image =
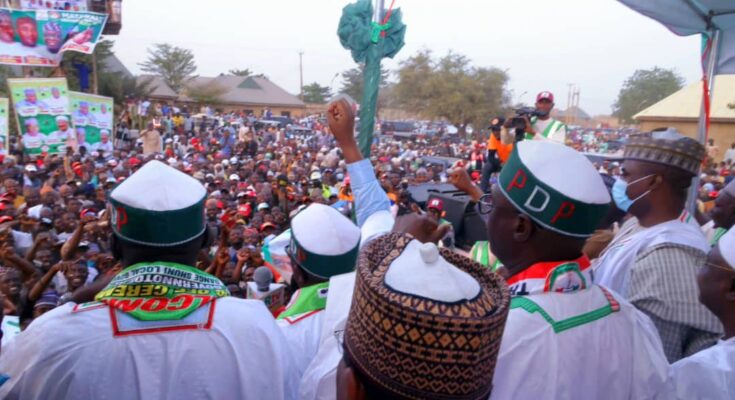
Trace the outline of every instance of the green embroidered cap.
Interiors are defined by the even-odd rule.
[[[111,211],[111,222],[114,233],[120,238],[141,245],[166,247],[182,244],[191,240],[202,234],[206,228],[204,213],[204,202],[207,190],[195,179],[158,161],[150,161],[113,190],[110,195]]]
[[[361,231],[354,223],[334,208],[320,204],[312,204],[296,215],[291,222],[291,241],[289,251],[294,260],[308,273],[322,279],[328,279],[333,276],[353,271],[358,256]]]
[[[545,141],[522,141],[516,145],[509,159],[500,174],[498,184],[499,189],[517,209],[530,217],[541,226],[567,236],[584,237],[591,235],[608,210],[611,198],[599,174],[587,158],[578,152],[564,145]]]

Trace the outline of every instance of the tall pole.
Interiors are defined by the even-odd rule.
[[[373,17],[372,21],[377,23],[381,23],[382,22],[384,7],[384,0],[374,0],[373,3]]]
[[[303,56],[304,52],[300,50],[299,54],[300,64],[300,98],[303,102],[304,97],[303,88],[304,84],[303,83]]]
[[[711,111],[711,102],[713,95],[714,84],[716,71],[716,66],[718,62],[719,54],[720,39],[721,33],[719,29],[712,31],[712,42],[708,59],[706,60],[705,72],[708,79],[707,86],[709,99],[705,99],[703,92],[698,129],[698,140],[707,149],[707,119],[705,109],[705,101],[709,102]],[[700,180],[697,174],[693,180],[690,189],[689,196],[687,202],[687,209],[693,216],[696,205],[696,202]]]
[[[96,55],[93,51],[92,56],[92,68],[93,82],[92,93],[97,94],[98,94],[98,76],[97,59]]]

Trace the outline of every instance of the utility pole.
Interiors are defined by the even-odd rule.
[[[300,50],[299,54],[300,64],[300,98],[303,102],[304,97],[303,90],[303,56],[304,52]]]

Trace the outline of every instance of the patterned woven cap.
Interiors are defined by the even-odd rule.
[[[345,350],[352,363],[373,385],[391,393],[410,399],[488,399],[492,386],[492,380],[510,302],[507,286],[502,278],[468,258],[445,249],[441,249],[441,255],[446,261],[471,275],[480,285],[481,291],[474,299],[446,303],[395,291],[385,284],[385,276],[392,262],[397,259],[413,238],[405,235],[394,233],[374,240],[361,251],[358,261],[355,290],[345,333]]]
[[[684,136],[671,129],[666,131],[652,132],[631,136],[625,146],[624,155],[624,159],[636,160],[666,165],[681,169],[694,175],[698,174],[701,164],[704,159],[706,151],[703,145],[694,139]]]

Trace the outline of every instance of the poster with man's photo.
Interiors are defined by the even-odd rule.
[[[113,139],[112,135],[113,119],[113,109],[114,99],[112,98],[71,91],[69,97],[72,116],[72,121],[76,132],[77,142],[79,146],[84,146],[89,152],[93,151],[104,152],[105,156],[111,154],[113,150]]]
[[[65,51],[75,51],[87,54],[92,53],[106,22],[107,15],[98,13],[51,10],[20,10],[0,8],[0,64],[42,66],[53,66],[58,65]]]
[[[65,78],[34,78],[29,79],[8,79],[8,84],[11,95],[12,103],[15,110],[20,136],[19,141],[23,147],[25,153],[33,155],[44,153],[56,154],[65,152],[67,144],[76,148],[76,141],[71,118],[68,86]]]
[[[89,0],[20,0],[21,8],[27,10],[34,9],[32,10],[45,9],[61,10],[70,11],[87,11],[88,7],[87,3]]]

